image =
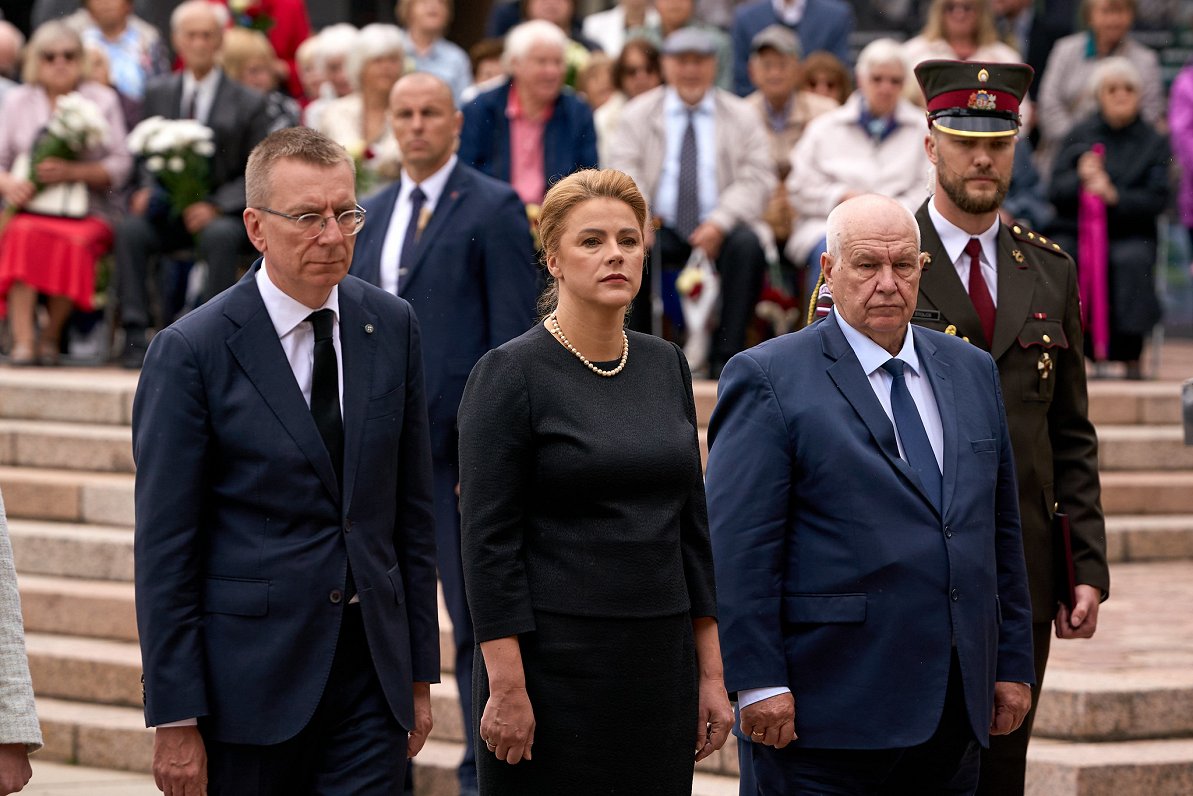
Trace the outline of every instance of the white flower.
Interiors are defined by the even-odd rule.
[[[168,159],[168,168],[175,173],[181,173],[185,168],[185,160],[181,157],[176,155]]]
[[[206,157],[211,157],[215,152],[215,145],[210,141],[200,141],[195,144],[193,148],[196,154]]]
[[[165,159],[158,155],[150,156],[146,162],[147,168],[152,172],[156,173],[161,171],[165,165]]]

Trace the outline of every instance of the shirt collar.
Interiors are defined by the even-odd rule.
[[[676,90],[671,87],[666,87],[664,97],[664,111],[667,116],[684,117],[690,107],[698,115],[707,114],[711,116],[715,113],[715,104],[714,99],[715,87],[709,89],[699,103],[695,106],[688,106],[679,96]]]
[[[861,332],[854,328],[840,316],[835,308],[831,313],[862,366],[868,378],[892,357],[890,353]],[[901,360],[917,375],[921,373],[920,364],[914,343],[913,325],[909,323],[906,328],[904,343],[895,358]]]
[[[416,185],[421,188],[425,196],[425,207],[432,208],[436,205],[452,172],[458,163],[458,158],[454,153],[442,167],[420,183],[415,183],[403,168],[400,175],[400,194],[398,198],[399,202],[406,200]]]
[[[806,0],[794,0],[794,2],[789,3],[784,0],[772,0],[772,6],[776,15],[784,24],[794,27],[800,23],[804,14],[806,5]]]
[[[509,87],[509,92],[506,109],[507,118],[533,124],[545,124],[551,117],[554,111],[554,105],[550,105],[545,108],[539,118],[535,119],[529,117],[524,113],[516,85],[510,78]]]
[[[267,265],[264,260],[256,276],[256,282],[267,312],[280,339],[284,338],[298,327],[314,310],[285,293],[273,282],[268,273]],[[327,308],[332,310],[338,322],[338,284],[332,288],[325,301],[319,309]]]
[[[994,264],[993,253],[997,251],[997,235],[1000,222],[997,216],[989,228],[975,236],[948,221],[938,209],[933,198],[928,204],[929,215],[945,249],[951,263],[956,263],[963,253],[970,238],[977,237],[984,253],[990,264]]]
[[[184,94],[189,91],[195,91],[214,90],[216,83],[218,82],[221,71],[218,66],[210,70],[201,80],[195,78],[193,74],[188,70],[182,70]]]

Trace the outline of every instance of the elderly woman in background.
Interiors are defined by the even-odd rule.
[[[903,54],[909,71],[924,60],[939,59],[992,62],[1021,62],[1023,57],[1013,48],[999,39],[988,0],[933,0],[928,12],[926,24],[920,34],[904,43]],[[918,85],[913,81],[908,81],[904,96],[922,106],[923,100]]]
[[[138,122],[146,83],[150,77],[170,72],[169,56],[161,35],[151,24],[133,14],[133,0],[85,0],[80,9],[64,20],[80,33],[85,46],[97,48],[106,55],[110,85],[120,94],[126,122],[130,126]]]
[[[1127,379],[1143,378],[1140,362],[1144,338],[1160,319],[1161,310],[1155,291],[1153,270],[1157,257],[1157,220],[1168,204],[1169,142],[1140,115],[1143,80],[1137,67],[1124,57],[1112,57],[1098,62],[1089,81],[1096,104],[1095,112],[1072,128],[1056,158],[1049,194],[1057,210],[1053,236],[1066,251],[1077,252],[1078,206],[1081,191],[1098,196],[1105,205],[1108,239],[1107,286],[1110,337],[1106,360],[1125,362]],[[1085,352],[1092,357],[1094,348],[1087,340]],[[1078,269],[1085,265],[1079,258]]]
[[[863,193],[877,193],[894,198],[913,211],[927,198],[928,162],[924,144],[927,129],[923,112],[901,96],[909,74],[899,43],[889,39],[877,39],[860,52],[857,64],[858,88],[841,107],[810,120],[791,155],[792,168],[786,186],[797,220],[784,252],[798,267],[807,267],[808,281],[813,282],[818,275],[820,254],[825,250],[825,226],[829,212],[843,201]]]
[[[299,125],[301,112],[297,101],[278,90],[278,76],[273,66],[276,56],[268,38],[259,31],[236,26],[225,33],[222,51],[222,66],[228,77],[258,91],[266,96],[270,132]]]
[[[395,12],[398,22],[404,29],[406,53],[414,61],[414,71],[428,72],[441,78],[451,87],[454,98],[458,104],[464,91],[471,84],[471,67],[469,57],[462,48],[443,37],[452,18],[453,10],[452,0],[398,0]]]
[[[318,77],[318,92],[304,110],[304,124],[318,129],[323,111],[335,99],[345,97],[353,93],[354,87],[348,75],[347,63],[349,55],[352,51],[359,32],[357,28],[347,23],[338,23],[325,28],[313,37],[314,43],[312,70]]]
[[[0,109],[0,192],[9,208],[16,210],[0,236],[0,296],[6,296],[13,343],[10,360],[13,364],[57,363],[61,333],[74,305],[86,310],[92,307],[96,260],[112,246],[112,220],[119,209],[114,199],[130,174],[132,161],[124,143],[126,128],[118,96],[112,89],[87,81],[83,69],[84,46],[78,33],[63,22],[48,22],[36,31],[26,49],[22,85],[8,92]],[[34,150],[63,98],[74,92],[92,105],[107,127],[100,143],[70,159],[46,157],[32,167],[15,165],[20,161],[31,164]],[[86,207],[73,202],[68,217],[52,216],[53,208],[36,205],[36,200],[45,196],[39,189],[69,190],[75,182],[85,186]],[[38,333],[35,314],[39,292],[47,297],[49,323]],[[22,212],[32,204],[38,212]]]
[[[594,111],[594,122],[598,138],[598,152],[601,164],[607,163],[609,155],[607,149],[626,102],[660,85],[662,81],[659,49],[645,38],[633,38],[624,44],[613,65],[613,81],[616,91],[607,101]]]
[[[1089,90],[1090,69],[1097,61],[1110,56],[1122,56],[1133,62],[1140,76],[1139,106],[1143,120],[1154,126],[1161,124],[1164,116],[1164,89],[1157,55],[1150,48],[1134,39],[1130,34],[1137,9],[1137,0],[1082,0],[1081,17],[1087,29],[1058,39],[1052,49],[1038,90],[1036,116],[1040,137],[1037,160],[1042,173],[1048,173],[1051,161],[1074,125],[1095,110],[1096,102]]]
[[[346,72],[354,88],[353,93],[331,101],[320,116],[317,129],[345,147],[358,163],[358,183],[364,177],[365,193],[378,182],[388,182],[396,178],[399,170],[400,153],[389,122],[389,92],[404,71],[405,57],[402,32],[394,25],[375,23],[363,27],[357,35],[346,64]]]
[[[564,58],[569,39],[558,26],[540,19],[520,24],[508,33],[503,60],[511,80],[478,95],[463,111],[464,120],[459,149],[460,160],[491,176],[510,183],[525,204],[540,205],[549,185],[548,181],[597,164],[596,136],[591,109],[564,85]]]
[[[844,103],[853,91],[853,84],[849,69],[834,55],[826,51],[816,51],[806,56],[801,64],[803,87],[810,92],[833,99],[840,105]]]

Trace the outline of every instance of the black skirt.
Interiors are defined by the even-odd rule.
[[[697,673],[690,615],[642,619],[576,617],[537,612],[536,631],[519,637],[527,687],[536,722],[533,759],[513,765],[497,760],[478,739],[477,768],[481,796],[583,796],[587,794],[635,794],[691,796],[697,719]],[[474,728],[478,728],[489,694],[488,676],[478,647],[474,672]]]

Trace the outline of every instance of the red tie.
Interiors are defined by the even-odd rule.
[[[980,258],[981,246],[978,238],[971,238],[965,247],[965,251],[970,257],[970,268],[968,280],[968,291],[982,326],[987,343],[992,345],[995,322],[996,312],[986,281],[981,272]]]

